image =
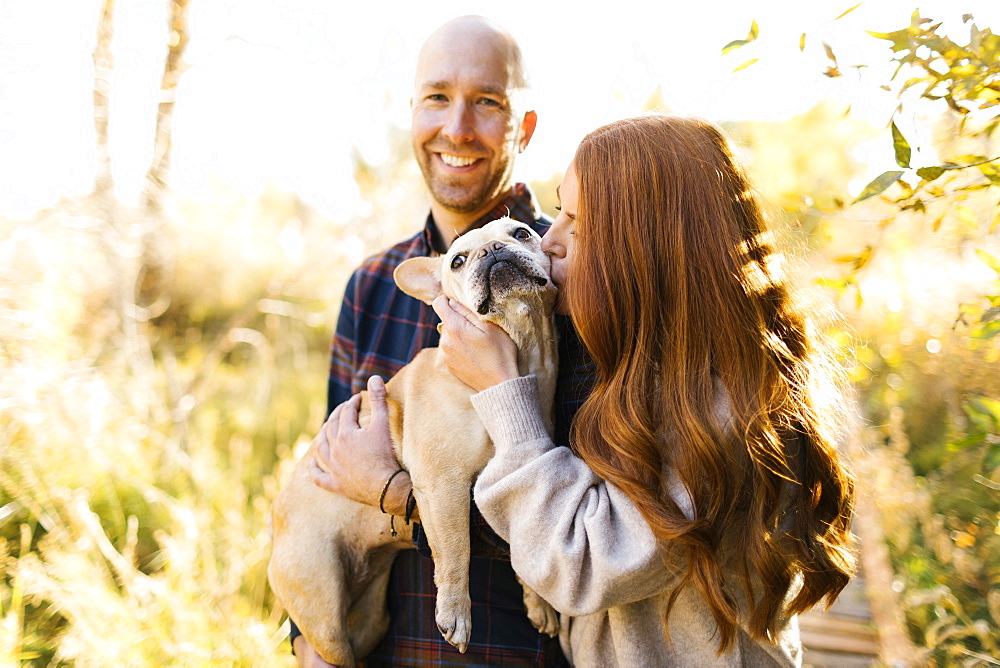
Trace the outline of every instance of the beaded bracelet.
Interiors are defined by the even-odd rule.
[[[407,500],[405,506],[405,514],[404,519],[406,524],[409,525],[411,521],[413,513],[416,507],[416,500],[413,494],[413,489],[412,484],[410,490],[408,493]]]
[[[379,497],[379,505],[380,511],[384,514],[388,514],[384,509],[384,500],[392,480],[400,473],[406,470],[400,467],[397,471],[390,475],[383,487]],[[390,515],[390,522],[391,536],[396,538],[397,534],[394,525],[394,515]]]

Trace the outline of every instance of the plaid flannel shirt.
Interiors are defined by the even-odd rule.
[[[567,666],[557,640],[538,633],[527,618],[522,600],[522,590],[510,565],[508,544],[491,530],[473,503],[471,507],[472,558],[470,565],[470,594],[472,601],[472,639],[464,655],[441,638],[434,619],[436,590],[429,547],[419,524],[414,527],[415,550],[401,551],[393,564],[388,593],[390,630],[365,662],[366,666],[528,665]],[[429,214],[423,231],[368,259],[350,278],[332,345],[327,412],[365,388],[369,377],[377,373],[387,380],[424,348],[438,345],[437,316],[430,307],[398,290],[392,276],[395,267],[410,257],[438,255],[433,246],[434,222]],[[568,443],[569,422],[588,393],[593,376],[592,365],[567,318],[556,316],[560,338],[560,369],[556,400],[556,443]],[[531,226],[542,235],[550,222],[538,214],[531,193],[524,184],[517,184],[508,198],[474,224],[470,229],[505,215]],[[293,623],[292,638],[299,633]]]

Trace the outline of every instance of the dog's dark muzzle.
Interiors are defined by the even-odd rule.
[[[477,309],[482,316],[488,312],[492,296],[496,291],[507,292],[527,282],[540,287],[547,285],[548,281],[546,277],[539,275],[535,269],[526,265],[523,257],[504,244],[497,242],[489,247],[485,247],[480,250],[477,270],[483,277],[486,287],[483,299]]]

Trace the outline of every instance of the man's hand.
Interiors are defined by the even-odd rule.
[[[441,333],[439,347],[442,351],[444,361],[450,372],[476,391],[481,391],[499,383],[518,377],[517,352],[515,344],[503,330],[494,324],[481,321],[472,312],[456,301],[441,295],[431,304],[442,320]]]
[[[314,441],[317,447],[311,470],[314,483],[327,490],[361,503],[378,507],[380,493],[390,476],[400,468],[390,438],[385,386],[380,376],[372,376],[368,383],[368,400],[371,410],[371,421],[367,427],[361,428],[358,423],[359,394],[335,408]],[[386,513],[404,515],[407,494],[411,485],[408,474],[404,472],[394,477],[383,504]]]
[[[308,642],[305,637],[300,635],[295,638],[294,643],[294,648],[297,665],[301,668],[335,668],[335,666],[325,661]]]

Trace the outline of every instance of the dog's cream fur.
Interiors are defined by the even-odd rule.
[[[315,450],[315,443],[298,464],[289,482],[276,498],[272,510],[273,551],[267,572],[272,588],[311,645],[329,662],[348,667],[369,653],[387,630],[386,590],[390,566],[397,551],[411,545],[411,529],[396,518],[397,538],[390,535],[388,518],[377,509],[324,491],[312,482],[309,469]],[[468,591],[470,487],[493,453],[493,447],[469,400],[474,391],[448,372],[436,347],[423,350],[387,383],[390,430],[397,457],[410,474],[422,524],[433,552],[437,590],[436,622],[444,638],[464,652],[471,636],[471,604]],[[556,289],[548,278],[549,260],[541,250],[540,239],[529,227],[505,217],[457,238],[448,253],[439,258],[413,258],[399,265],[393,277],[404,292],[429,303],[442,292],[506,331],[517,345],[519,373],[536,375],[545,415],[551,416],[557,367],[556,335],[551,320]],[[557,615],[546,602],[525,587],[524,600],[533,625],[552,636],[558,631]],[[370,411],[364,396],[360,424],[367,424]]]

